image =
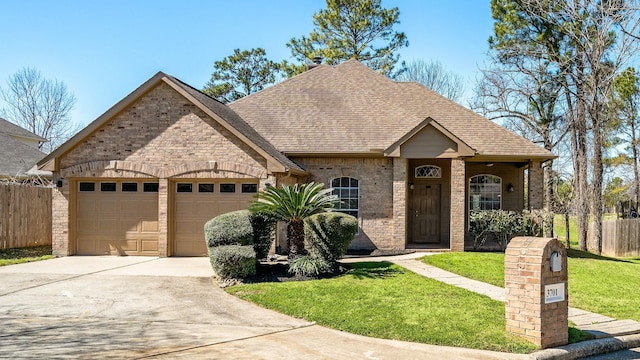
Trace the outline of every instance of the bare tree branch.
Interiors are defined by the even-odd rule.
[[[0,89],[0,96],[5,102],[7,107],[3,109],[7,119],[49,141],[40,145],[40,150],[49,153],[79,130],[80,126],[71,120],[70,113],[76,101],[74,95],[69,93],[64,83],[56,80],[45,79],[40,72],[33,68],[23,68],[11,76],[8,81],[6,89]]]

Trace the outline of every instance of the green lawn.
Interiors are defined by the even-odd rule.
[[[565,220],[563,215],[555,215],[554,220],[554,234],[566,247],[566,229]],[[571,248],[578,248],[577,227],[577,220],[575,216],[571,216],[569,220],[570,235],[570,242]]]
[[[554,218],[554,234],[566,247],[566,226],[564,216],[556,214]],[[571,248],[576,249],[578,248],[577,225],[577,218],[574,216],[570,216],[569,221],[570,235],[570,242]],[[617,216],[616,214],[604,214],[603,221],[609,221],[616,220]]]
[[[348,332],[368,336],[432,344],[521,353],[527,353],[537,349],[531,343],[506,335],[504,304],[474,293],[420,276],[388,262],[353,263],[353,269],[345,275],[334,278],[300,282],[260,283],[237,285],[226,290],[232,294],[288,315],[316,322],[321,325]]]
[[[0,249],[0,266],[3,266],[36,261],[51,259],[52,257],[51,245],[47,245],[45,246],[41,246],[24,248],[10,249]]]
[[[638,293],[640,286],[640,259],[616,259],[599,256],[576,250],[569,250],[568,268],[569,284],[569,302],[570,306],[620,319],[632,319],[640,322],[640,297]],[[424,257],[423,262],[464,276],[503,287],[504,283],[504,253],[483,253],[467,252],[465,253],[450,253]]]

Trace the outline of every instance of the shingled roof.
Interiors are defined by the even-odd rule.
[[[0,177],[21,177],[26,175],[27,171],[31,169],[39,160],[43,158],[46,154],[40,151],[36,148],[20,141],[19,138],[41,141],[47,140],[4,119],[0,118]]]
[[[46,139],[27,130],[4,119],[0,117],[0,133],[2,134],[25,138],[28,139],[37,140],[41,142],[46,142]]]
[[[229,106],[260,134],[285,154],[344,153],[356,154],[377,152],[386,149],[428,118],[432,119],[475,151],[477,155],[518,157],[554,158],[552,153],[417,83],[404,83],[392,81],[355,60],[350,60],[336,66],[322,65],[276,85],[233,102]]]

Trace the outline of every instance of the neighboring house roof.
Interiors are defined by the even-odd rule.
[[[0,117],[0,134],[10,135],[14,137],[18,137],[32,140],[36,140],[42,142],[46,142],[46,139],[27,130],[4,119]]]
[[[276,164],[280,172],[291,171],[299,173],[305,173],[304,169],[289,159],[281,153],[234,112],[223,104],[179,80],[162,72],[158,73],[143,84],[122,100],[43,159],[38,164],[39,169],[55,170],[55,159],[64,154],[107,122],[120,112],[162,81],[173,88],[232,133],[267,159],[268,163]]]
[[[5,133],[0,133],[0,177],[21,177],[28,176],[27,172],[40,160],[47,155],[34,147],[22,142]],[[38,175],[46,176],[50,176],[50,173],[41,173]]]
[[[321,65],[276,85],[233,102],[229,106],[259,133],[286,155],[346,153],[355,154],[380,153],[396,146],[425,121],[437,124],[478,155],[489,157],[512,157],[517,156],[546,159],[555,158],[551,152],[511,132],[476,113],[416,83],[402,83],[391,80],[355,60],[350,60],[336,66]]]

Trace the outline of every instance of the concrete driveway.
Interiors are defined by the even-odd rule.
[[[460,359],[510,359],[523,357],[507,354],[376,339],[339,332],[263,309],[229,295],[212,283],[212,271],[207,258],[93,257],[74,256],[32,263],[0,267],[0,358],[138,358],[265,359],[420,359],[437,358]]]

